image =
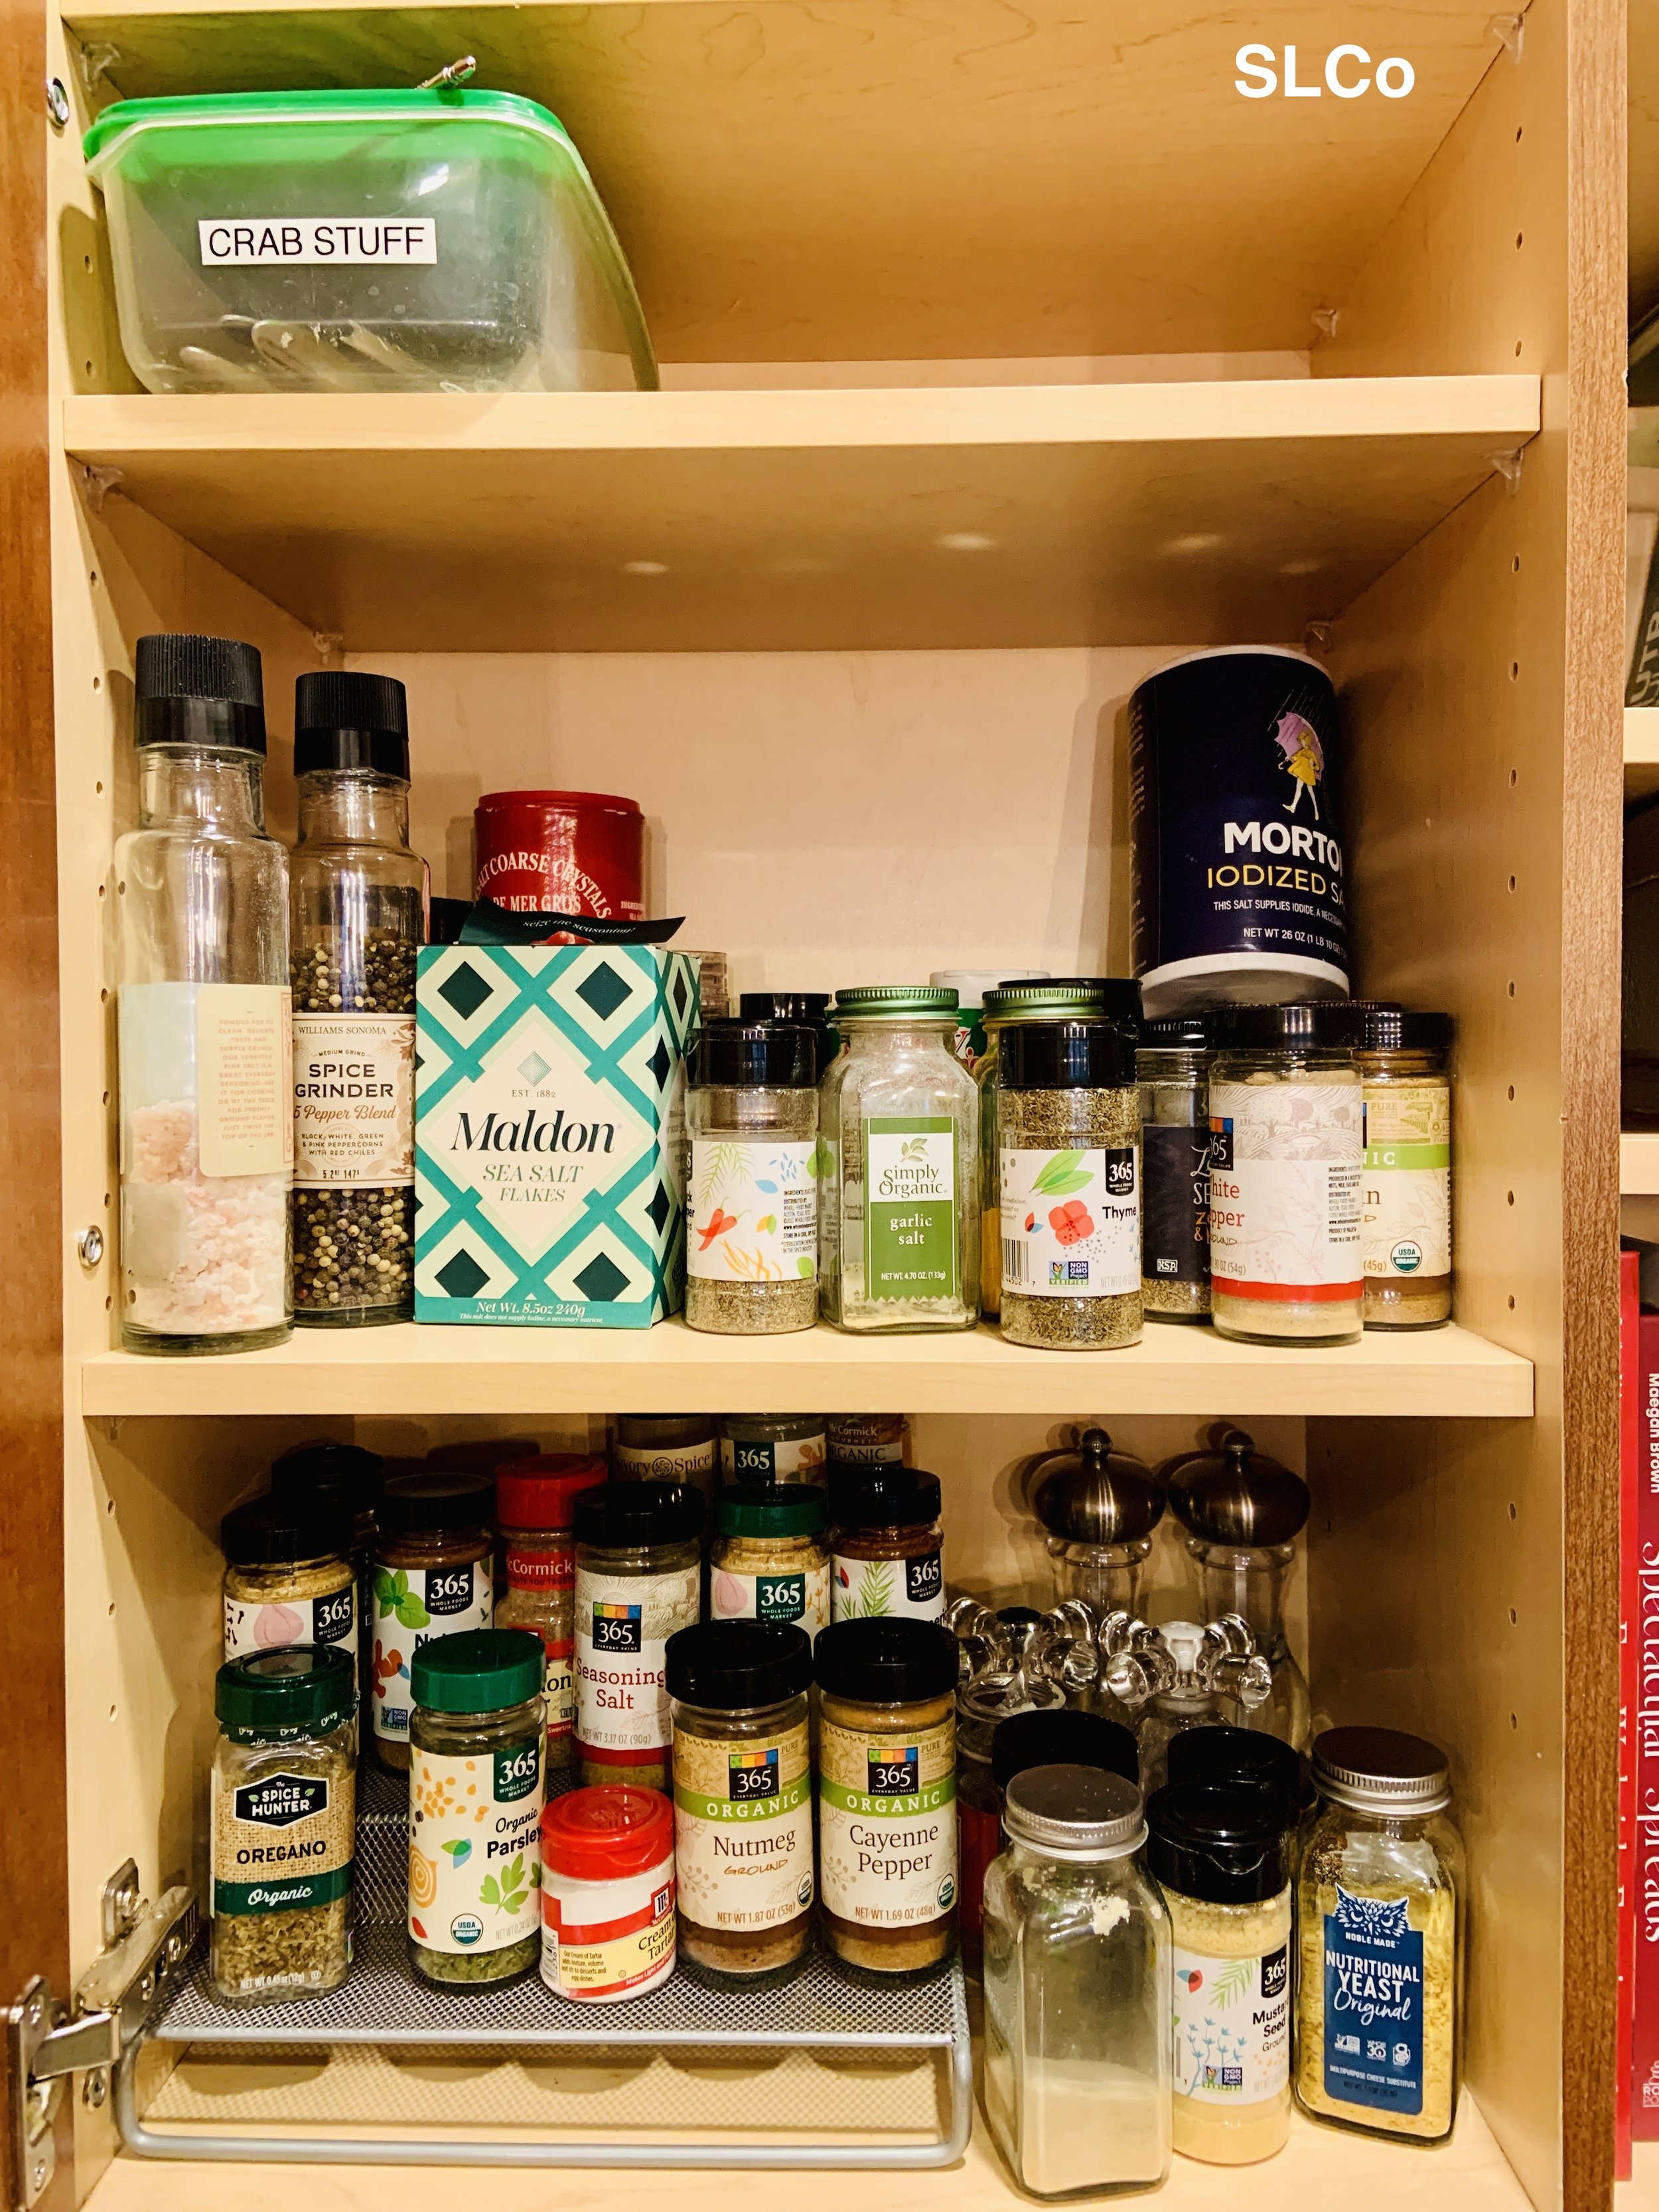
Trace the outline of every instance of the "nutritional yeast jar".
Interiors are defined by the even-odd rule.
[[[1137,1059],[1142,1120],[1143,1308],[1146,1319],[1191,1322],[1207,1321],[1211,1306],[1209,1236],[1209,1076],[1214,1028],[1213,1018],[1200,1013],[1166,1018],[1143,1024]]]
[[[672,1809],[666,1797],[653,1790],[616,1784],[574,1790],[548,1804],[542,1820],[543,1891],[542,1979],[558,1995],[576,2002],[609,2003],[645,1994],[670,1978],[676,1960],[675,1884]]]
[[[832,1469],[828,1500],[832,1523],[831,1598],[834,1620],[898,1615],[937,1620],[945,1610],[945,1589],[942,1568],[941,1486],[938,1477],[923,1470],[890,1465]]]
[[[1340,1344],[1358,1340],[1362,1323],[1361,1192],[1364,1145],[1362,1091],[1354,1047],[1360,1032],[1361,1012],[1346,1003],[1234,1007],[1229,1013],[1210,1078],[1210,1228],[1212,1319],[1219,1334],[1249,1340]]]
[[[707,1020],[690,1042],[684,1108],[690,1146],[685,1322],[701,1332],[739,1335],[784,1333],[812,1328],[817,1318],[817,1235],[816,1046],[810,1029],[778,1024]]]
[[[579,1778],[585,1785],[623,1781],[665,1791],[669,1789],[670,1723],[665,1656],[669,1637],[699,1620],[703,1502],[699,1492],[685,1486],[632,1482],[606,1485],[585,1493],[575,1503],[575,1752]]]
[[[1364,1169],[1361,1227],[1365,1327],[1397,1329],[1438,1327],[1450,1321],[1452,1307],[1450,1052],[1453,1024],[1449,1015],[1367,1005],[1358,1058],[1364,1102]]]
[[[388,1481],[379,1507],[375,1553],[371,1572],[373,1648],[370,1698],[374,1753],[381,1765],[398,1773],[408,1768],[411,1665],[416,1650],[439,1638],[492,1626],[494,1606],[490,1482],[479,1475],[436,1469]]]
[[[844,1967],[884,1981],[921,1977],[937,1970],[955,1948],[957,1875],[955,1790],[955,1691],[958,1668],[956,1638],[939,1621],[889,1618],[838,1621],[818,1637],[812,1659],[820,1696],[817,1783],[822,1936],[827,1948]]]

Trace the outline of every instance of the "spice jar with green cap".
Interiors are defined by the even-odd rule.
[[[542,1638],[531,1630],[509,1628],[472,1631],[426,1644],[416,1652],[411,1668],[408,1928],[410,1962],[420,1978],[437,1985],[498,1985],[536,1971],[541,1951],[539,1831],[544,1800],[543,1747],[544,1656]]]
[[[216,1678],[215,1708],[221,1731],[211,1772],[212,1916],[209,1969],[217,1996],[231,2005],[248,2006],[324,1994],[343,1983],[351,1962],[355,1815],[356,1670],[353,1654],[336,1645],[298,1644],[241,1655],[222,1666]]]
[[[811,1641],[831,1619],[830,1561],[823,1542],[829,1505],[823,1488],[806,1482],[736,1485],[721,1492],[715,1507],[716,1537],[710,1555],[709,1609],[713,1621],[745,1619],[799,1626]]]
[[[820,1311],[825,1319],[849,1332],[895,1332],[972,1328],[979,1311],[979,1220],[975,1187],[979,1141],[978,1097],[973,1078],[954,1054],[958,998],[955,989],[922,986],[877,986],[843,990],[837,996],[834,1018],[845,1048],[820,1088],[819,1116],[823,1158],[819,1218]]]

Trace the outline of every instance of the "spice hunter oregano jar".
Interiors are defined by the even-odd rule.
[[[1210,1228],[1212,1322],[1220,1334],[1248,1340],[1339,1344],[1358,1340],[1362,1322],[1361,1210],[1364,1107],[1354,1048],[1361,1031],[1362,1012],[1344,1002],[1232,1007],[1225,1013],[1210,1081]]]
[[[1060,1349],[1111,1348],[1139,1342],[1142,1334],[1139,1155],[1140,1115],[1133,1037],[1112,1022],[1009,1024],[1000,1040],[1000,1081],[997,1112],[1001,1212],[1001,1323],[1012,1343]]]
[[[699,1492],[684,1486],[628,1481],[586,1492],[575,1502],[575,1751],[579,1780],[587,1785],[624,1782],[668,1791],[672,1735],[665,1677],[665,1650],[669,1637],[700,1619],[703,1502]]]
[[[722,1491],[715,1507],[716,1536],[710,1553],[709,1612],[714,1621],[744,1619],[799,1626],[811,1641],[831,1619],[830,1562],[823,1540],[828,1509],[823,1490],[813,1483],[738,1484]]]
[[[1366,1328],[1401,1329],[1439,1327],[1450,1321],[1452,1307],[1450,1102],[1449,1061],[1453,1025],[1449,1015],[1366,1005],[1358,1062],[1364,1099],[1364,1164],[1361,1233],[1364,1284],[1364,1319]]]
[[[1211,1307],[1208,1224],[1210,1148],[1208,1085],[1214,1026],[1210,1017],[1200,1013],[1166,1018],[1142,1024],[1136,1063],[1142,1115],[1142,1298],[1146,1319],[1184,1322],[1205,1322]]]
[[[340,1504],[302,1497],[261,1498],[233,1510],[221,1522],[221,1547],[227,1562],[222,1584],[224,1659],[289,1644],[338,1645],[357,1665],[356,1572],[350,1556],[352,1522]]]
[[[972,1328],[979,1312],[979,1220],[975,1189],[979,1124],[975,1080],[953,1052],[957,1004],[955,990],[922,987],[872,987],[840,992],[834,1019],[846,1047],[820,1089],[820,1125],[829,1166],[820,1187],[820,1310],[826,1320],[851,1331],[912,1331]]]
[[[374,1607],[371,1702],[374,1747],[380,1764],[393,1771],[404,1771],[409,1765],[410,1686],[412,1659],[420,1648],[436,1639],[492,1626],[493,1616],[491,1484],[483,1477],[436,1470],[393,1479],[386,1484],[380,1502],[375,1555],[371,1578]]]
[[[942,1624],[913,1618],[840,1620],[819,1635],[813,1653],[814,1678],[820,1691],[817,1782],[821,1934],[826,1947],[844,1968],[884,1981],[925,1976],[947,1960],[955,1946],[957,1877],[954,1715],[958,1662],[957,1640]]]
[[[425,939],[429,883],[427,864],[408,848],[409,766],[405,690],[399,681],[365,672],[307,672],[297,679],[294,742],[300,830],[290,867],[290,975],[293,992],[295,1152],[293,1225],[295,1319],[307,1325],[346,1326],[409,1320],[413,1313],[415,978],[416,950]]]
[[[802,1025],[725,1020],[705,1022],[690,1042],[685,1105],[689,1157],[685,1322],[696,1330],[740,1335],[791,1332],[812,1327],[817,1317],[817,1239],[816,1046],[812,1031]]]
[[[828,1503],[832,1523],[831,1599],[833,1620],[897,1615],[937,1620],[945,1609],[942,1564],[941,1484],[931,1472],[890,1465],[831,1468]]]
[[[343,1984],[352,1960],[351,1908],[356,1827],[356,1671],[348,1653],[334,1646],[295,1645],[240,1656],[221,1667],[216,1678],[215,1705],[221,1732],[211,1772],[212,1918],[209,1969],[218,1996],[234,2006],[320,1995]]]
[[[680,1960],[694,1978],[761,1987],[791,1978],[806,1960],[814,1892],[812,1795],[806,1693],[812,1674],[808,1638],[798,1626],[758,1620],[730,1620],[688,1627],[670,1638],[665,1656],[673,1729],[673,1788]]]
[[[421,1648],[413,1662],[410,1736],[408,1934],[411,1964],[421,1979],[440,1985],[499,1985],[535,1971],[542,1950],[539,1836],[544,1800],[542,1683],[545,1660],[540,1637],[524,1629],[488,1629],[447,1638]]]
[[[495,1482],[496,1527],[501,1541],[504,1583],[495,1602],[495,1626],[530,1629],[541,1637],[544,1649],[545,1764],[549,1772],[568,1769],[573,1755],[574,1701],[574,1504],[578,1495],[605,1480],[605,1462],[597,1455],[548,1454],[515,1462],[498,1473]]]

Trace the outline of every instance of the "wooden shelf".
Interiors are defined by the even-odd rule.
[[[1659,791],[1659,708],[1626,708],[1624,711],[1624,738],[1623,745],[1625,797],[1626,803]]]
[[[884,1410],[935,1413],[1187,1413],[1528,1417],[1534,1409],[1530,1363],[1462,1328],[1366,1336],[1357,1346],[1297,1349],[1237,1345],[1196,1327],[1150,1326],[1142,1345],[1119,1352],[1063,1355],[1010,1347],[994,1329],[873,1342],[824,1328],[763,1340],[701,1336],[675,1321],[643,1332],[499,1327],[398,1327],[348,1333],[301,1330],[285,1346],[264,1352],[178,1360],[112,1350],[82,1364],[82,1411],[88,1415],[162,1415],[397,1414],[723,1411],[750,1405],[780,1412]]]
[[[1539,426],[1539,380],[1515,375],[948,389],[862,389],[505,396],[79,397],[64,402],[63,441],[76,460],[119,472],[116,488],[314,629],[338,632],[354,651],[431,650],[437,610],[448,642],[471,651],[805,649],[1227,642],[1241,637],[1300,638],[1307,622],[1336,613],[1480,485]]]

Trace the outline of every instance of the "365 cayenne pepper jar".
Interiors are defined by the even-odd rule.
[[[656,1790],[621,1784],[573,1790],[546,1806],[542,1822],[543,1891],[542,1980],[557,1995],[575,2002],[610,2003],[643,1995],[668,1980],[676,1963],[676,1895],[673,1808],[666,1797]]]
[[[571,1764],[574,1724],[574,1506],[578,1495],[606,1480],[602,1455],[554,1453],[518,1461],[497,1473],[495,1488],[497,1531],[501,1540],[504,1586],[495,1600],[495,1626],[531,1629],[543,1638],[545,1657],[545,1765],[550,1771],[564,1771]]]
[[[832,1525],[831,1601],[833,1620],[900,1614],[938,1620],[945,1607],[942,1565],[941,1486],[938,1477],[923,1470],[890,1465],[830,1470],[829,1504]]]
[[[684,1485],[615,1482],[586,1492],[575,1502],[575,1755],[580,1780],[586,1785],[622,1781],[668,1791],[672,1738],[665,1653],[669,1637],[700,1619],[702,1507],[700,1492]]]
[[[490,1519],[491,1485],[482,1477],[434,1470],[388,1481],[381,1499],[372,1582],[374,1612],[371,1711],[375,1755],[383,1766],[398,1773],[408,1769],[410,1665],[417,1650],[433,1639],[492,1626],[494,1602]]]

